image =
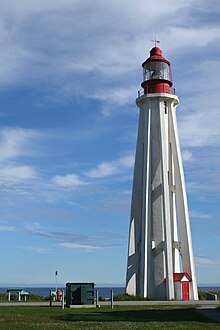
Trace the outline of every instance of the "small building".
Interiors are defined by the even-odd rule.
[[[66,305],[70,307],[72,305],[94,305],[94,289],[95,283],[93,282],[84,282],[82,283],[66,283]]]
[[[190,282],[192,282],[192,278],[190,276],[187,272],[183,272],[181,273],[175,273],[173,274],[174,282],[174,288],[175,292],[176,300],[190,300]]]
[[[192,279],[190,275],[186,272],[182,272],[180,273],[174,273],[173,276],[174,286],[175,300],[186,300],[184,301],[190,300],[190,282],[192,282]],[[166,282],[166,277],[164,281]]]
[[[23,289],[14,288],[10,288],[6,290],[6,293],[8,293],[8,301],[12,300],[11,299],[11,294],[18,294],[18,301],[22,301],[20,300],[26,301],[27,297],[28,295],[29,297],[29,293],[23,290]]]

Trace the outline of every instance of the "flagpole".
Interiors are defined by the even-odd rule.
[[[57,293],[57,281],[58,271],[55,271],[55,290]]]

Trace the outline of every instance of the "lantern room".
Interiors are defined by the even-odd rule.
[[[161,49],[157,47],[155,47],[151,49],[150,53],[150,57],[142,64],[143,70],[143,83],[140,85],[144,88],[144,92],[145,94],[154,93],[170,93],[170,88],[172,85],[172,78],[171,71],[170,62],[163,57]]]

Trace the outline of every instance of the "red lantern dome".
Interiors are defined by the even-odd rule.
[[[161,49],[159,47],[155,47],[151,49],[150,53],[150,57],[142,64],[143,70],[143,76],[144,80],[142,84],[141,85],[144,90],[144,94],[155,93],[170,93],[170,88],[172,85],[172,78],[171,71],[170,62],[163,57]]]

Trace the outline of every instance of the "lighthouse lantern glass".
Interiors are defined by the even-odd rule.
[[[167,80],[172,81],[170,66],[167,63],[158,61],[151,61],[153,62],[149,62],[144,65],[144,73],[143,71],[144,76],[144,80],[159,79]]]

